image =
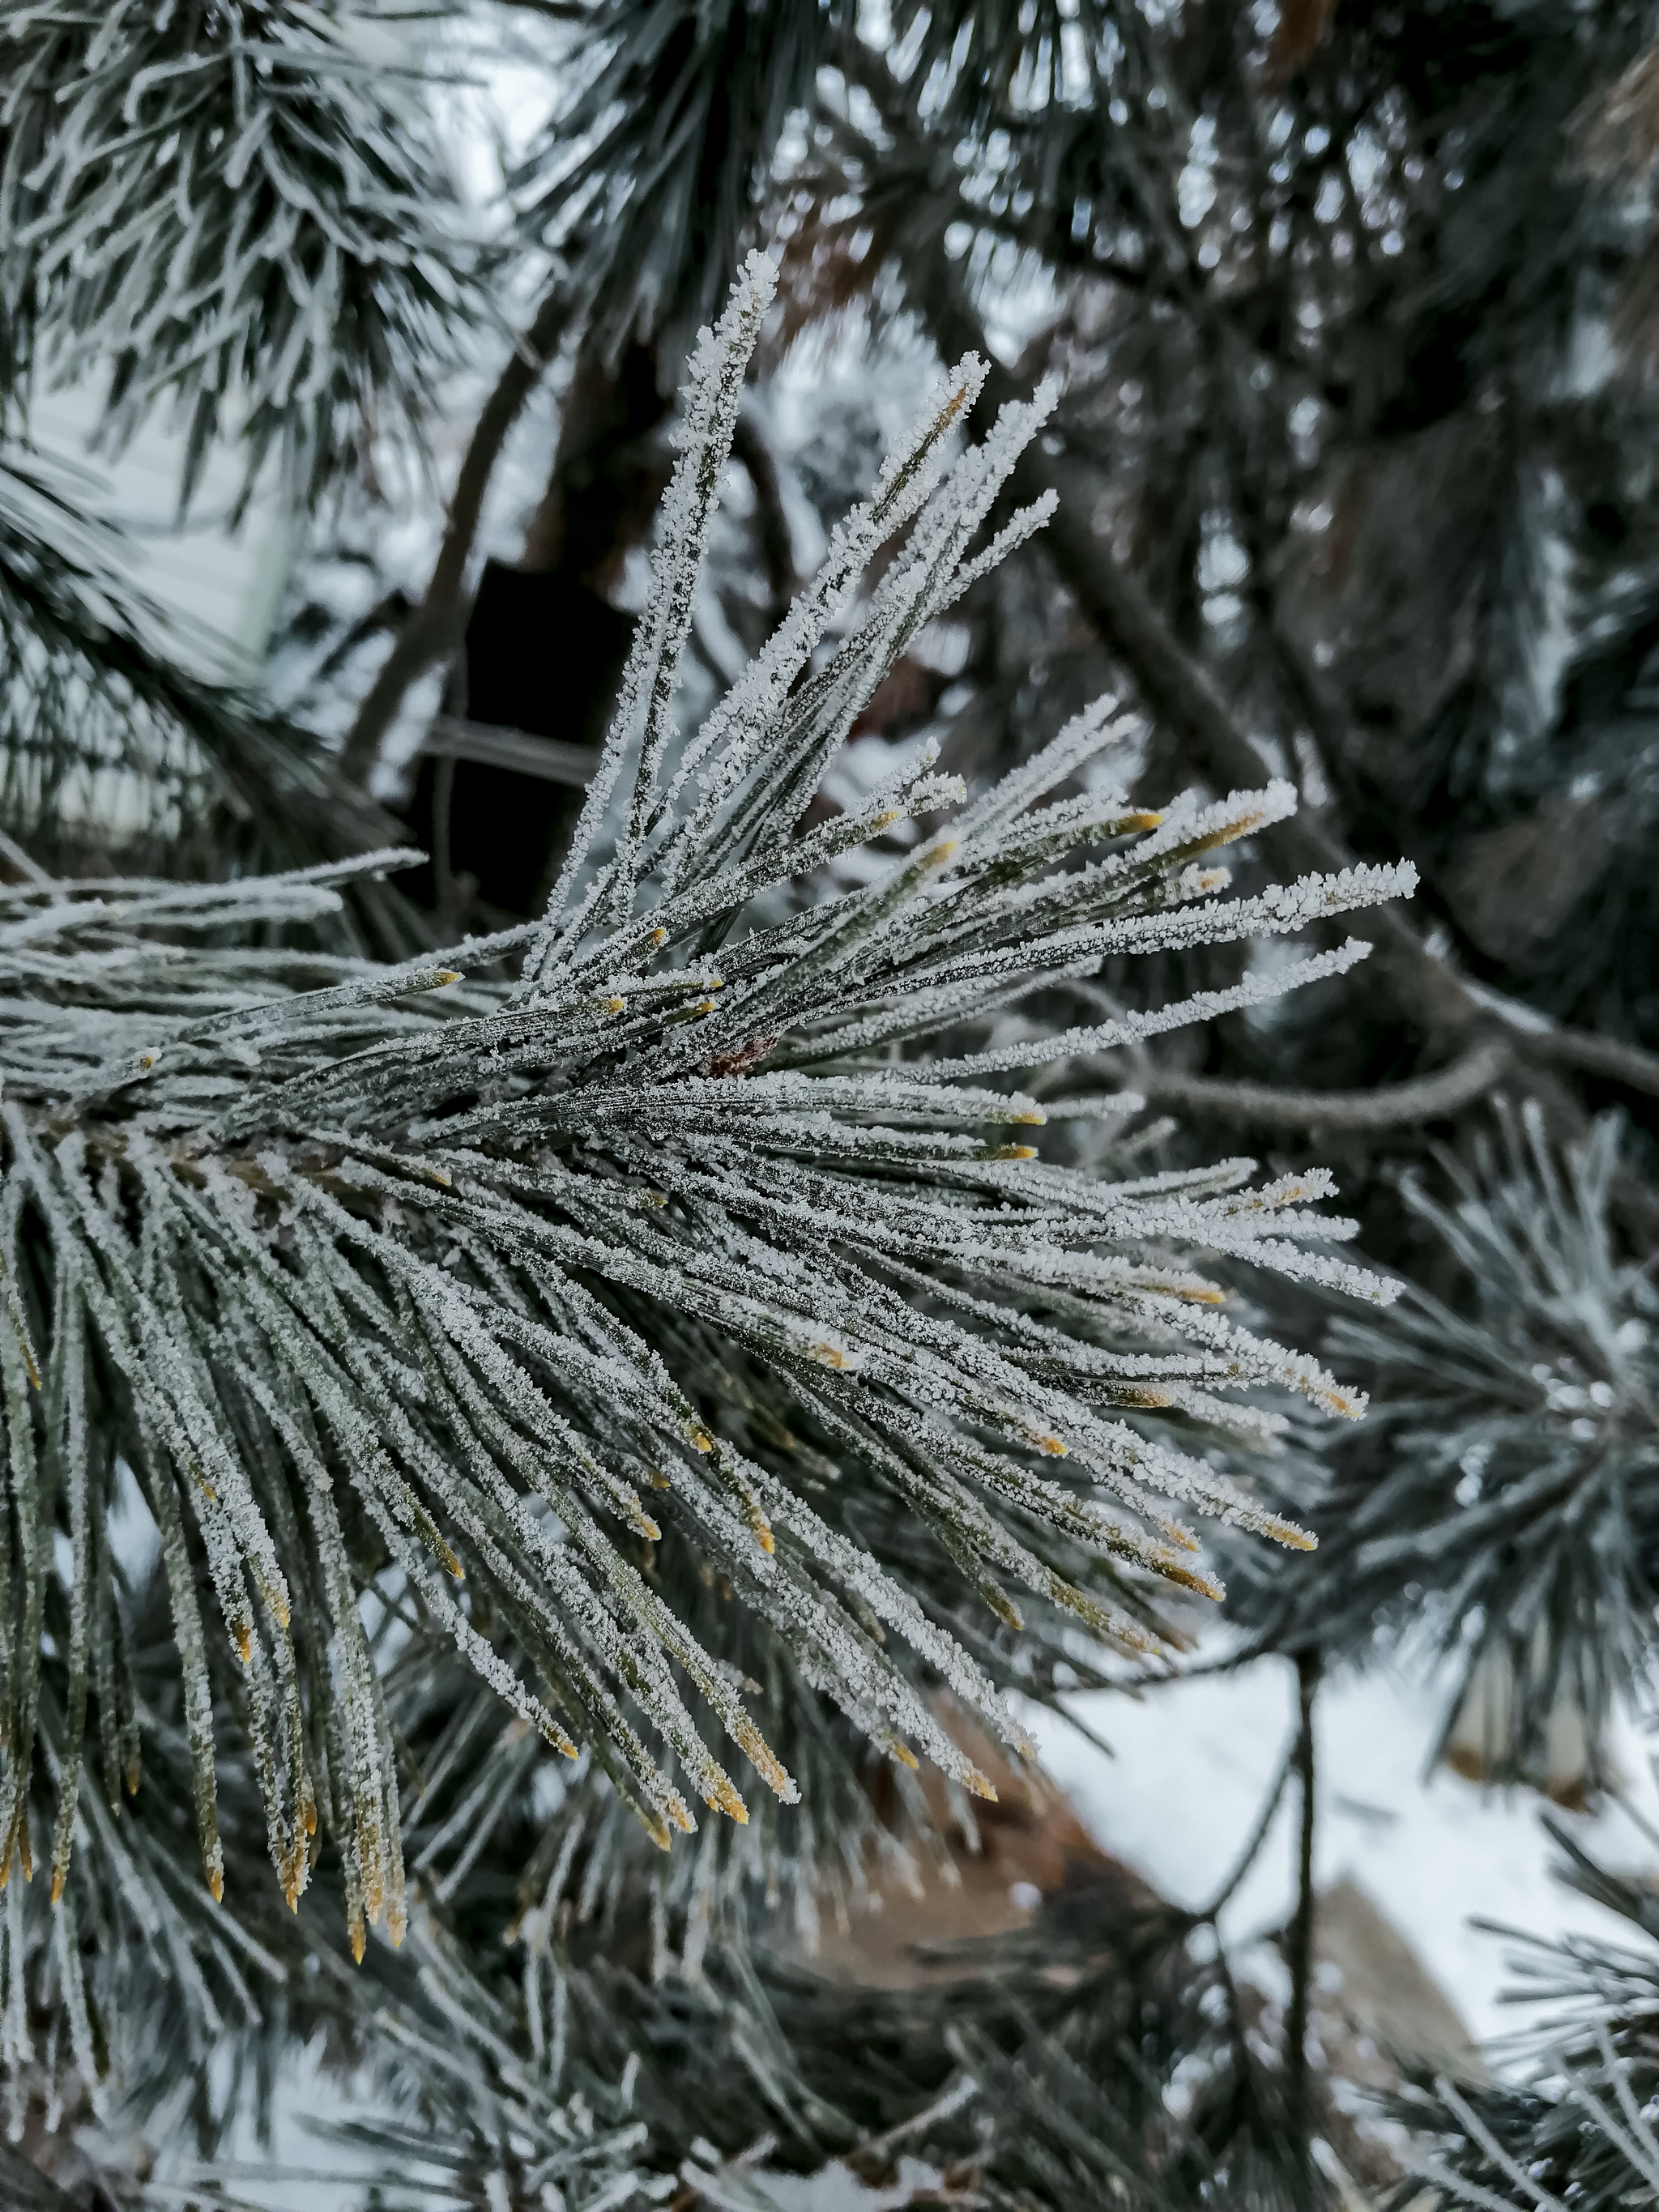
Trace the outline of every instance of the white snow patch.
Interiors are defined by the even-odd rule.
[[[1616,1872],[1650,1868],[1656,1854],[1633,1820],[1616,1804],[1592,1814],[1563,1813],[1528,1790],[1485,1790],[1443,1768],[1425,1775],[1441,1711],[1436,1688],[1381,1667],[1364,1675],[1339,1674],[1322,1686],[1316,1717],[1318,1782],[1316,1875],[1320,1887],[1351,1876],[1399,1928],[1482,2043],[1516,2031],[1526,2015],[1500,1997],[1511,1983],[1504,1940],[1471,1926],[1476,1917],[1547,1937],[1571,1931],[1621,1938],[1615,1917],[1553,1881],[1548,1868],[1559,1855],[1540,1825],[1547,1810],[1591,1854]],[[1219,1889],[1250,1834],[1295,1724],[1296,1680],[1287,1662],[1263,1659],[1232,1675],[1194,1676],[1131,1698],[1112,1692],[1079,1694],[1066,1702],[1117,1753],[1109,1759],[1051,1712],[1023,1707],[1042,1760],[1102,1846],[1135,1866],[1171,1901],[1199,1907]],[[1221,1917],[1224,1939],[1240,1945],[1285,1924],[1292,1905],[1298,1814],[1294,1787],[1288,1789],[1257,1861]],[[1611,1747],[1630,1802],[1643,1818],[1659,1826],[1659,1797],[1649,1744],[1629,1718],[1619,1717]]]

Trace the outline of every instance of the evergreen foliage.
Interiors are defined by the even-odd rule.
[[[225,1887],[211,1652],[227,1640],[241,1669],[234,1700],[283,1893],[297,1905],[323,1838],[337,1845],[353,1954],[381,1917],[395,1946],[408,1923],[398,1736],[362,1621],[361,1589],[454,1648],[529,1729],[469,1806],[521,1781],[536,1741],[593,1762],[659,1844],[697,1825],[684,1793],[745,1824],[750,1808],[684,1702],[687,1689],[783,1806],[836,1711],[908,1769],[920,1751],[968,1793],[994,1794],[929,1706],[930,1680],[1017,1750],[1024,1734],[1001,1693],[1044,1684],[1068,1615],[1130,1652],[1158,1648],[1160,1585],[1216,1595],[1184,1515],[1207,1513],[1294,1545],[1310,1541],[1218,1468],[1206,1439],[1270,1442],[1275,1421],[1248,1399],[1274,1384],[1338,1414],[1362,1410],[1316,1365],[1217,1315],[1206,1252],[1382,1300],[1387,1286],[1319,1249],[1352,1227],[1305,1211],[1322,1177],[1249,1183],[1249,1166],[1103,1180],[1003,1139],[1046,1118],[1029,1096],[981,1084],[1006,1053],[905,1060],[894,1049],[1115,951],[1277,933],[1410,888],[1409,872],[1368,870],[1230,902],[1209,855],[1291,802],[1283,787],[1149,816],[1112,791],[1029,811],[1112,731],[1102,708],[856,892],[777,902],[832,854],[953,803],[960,791],[923,774],[813,833],[789,828],[902,643],[999,550],[969,551],[1043,400],[949,462],[948,438],[980,372],[967,363],[933,401],[766,651],[664,775],[686,614],[770,265],[757,258],[695,360],[651,599],[565,880],[544,922],[393,968],[283,945],[395,854],[224,885],[27,881],[6,891],[6,1458],[16,1522],[8,1608],[6,1865],[47,1857],[60,1914],[95,1789],[82,1764],[94,1706],[110,1820],[140,1780],[142,1733],[109,1522],[133,1478],[166,1568],[201,1859],[216,1899]],[[814,1829],[757,1826],[753,1871],[811,1906]],[[872,554],[902,529],[903,546],[827,661],[799,680]],[[688,1618],[712,1570],[753,1624],[712,1650]],[[71,1922],[41,1964],[85,2032]],[[1279,990],[1352,963],[1353,944],[1279,973]],[[517,977],[495,984],[460,974],[513,954]],[[744,1699],[771,1680],[772,1741]],[[1069,1036],[1018,1048],[1027,1061],[1079,1046]]]
[[[395,17],[384,11],[217,0],[88,8],[49,2],[0,15],[0,244],[13,374],[25,389],[40,347],[50,374],[108,372],[107,433],[118,445],[164,399],[188,425],[180,502],[187,506],[212,443],[234,435],[246,456],[245,499],[268,453],[276,452],[290,495],[313,496],[344,468],[362,463],[376,422],[399,415],[419,433],[461,321],[477,310],[472,258],[437,146],[424,126],[419,75],[399,63]]]
[[[1316,1644],[1328,1658],[1362,1653],[1376,1640],[1437,1646],[1450,1692],[1441,1747],[1461,1721],[1485,1771],[1500,1781],[1548,1778],[1552,1727],[1584,1734],[1584,1773],[1595,1788],[1610,1781],[1603,1740],[1615,1700],[1645,1712],[1651,1695],[1655,1482],[1659,1463],[1653,1366],[1655,1295],[1647,1271],[1620,1258],[1610,1210],[1620,1131],[1610,1116],[1565,1161],[1553,1154],[1535,1107],[1500,1118],[1498,1143],[1481,1142],[1470,1170],[1449,1162],[1449,1206],[1407,1184],[1404,1200],[1440,1242],[1454,1274],[1443,1297],[1413,1283],[1389,1316],[1368,1325],[1335,1319],[1329,1348],[1365,1379],[1377,1403],[1363,1439],[1340,1455],[1317,1494],[1297,1501],[1328,1535],[1319,1573],[1263,1591],[1261,1641],[1281,1649]]]
[[[1439,2206],[1536,2207],[1544,2212],[1571,2205],[1591,2212],[1652,2202],[1659,2185],[1659,2150],[1653,2130],[1659,2107],[1659,2044],[1656,2043],[1655,1909],[1650,1885],[1609,1875],[1558,1830],[1553,1832],[1566,1856],[1559,1872],[1567,1885],[1610,1909],[1640,1936],[1635,1945],[1577,1937],[1553,1943],[1514,1929],[1495,1929],[1516,1946],[1510,1963],[1522,1977],[1513,1994],[1543,2014],[1522,2035],[1532,2077],[1518,2086],[1486,2086],[1421,2075],[1398,2106],[1424,2146],[1411,2161],[1413,2174],[1389,2199],[1393,2209],[1414,2201],[1427,2181]]]
[[[844,0],[720,0],[688,10],[666,0],[605,0],[586,13],[573,96],[561,104],[526,157],[517,179],[524,233],[568,255],[591,296],[596,335],[613,349],[635,331],[670,328],[683,346],[700,321],[715,313],[787,125],[814,95],[817,69],[830,51],[832,33],[849,31],[854,11]]]
[[[1421,869],[1460,962],[1482,981],[1549,1012],[1650,1042],[1646,971],[1608,918],[1646,928],[1642,870],[1596,796],[1629,785],[1632,846],[1647,820],[1648,663],[1654,647],[1650,276],[1655,234],[1650,13],[1637,5],[1491,7],[1478,0],[1358,9],[1300,3],[1261,12],[1197,0],[1176,10],[1087,7],[1056,24],[1043,9],[898,10],[911,37],[841,54],[846,92],[823,102],[806,158],[780,178],[775,210],[804,321],[851,300],[912,310],[948,349],[964,340],[963,302],[1046,276],[1058,296],[1033,355],[1066,375],[1058,420],[1073,495],[1189,662],[1214,672],[1238,726],[1275,741],[1327,790],[1345,836],[1369,857],[1407,854]],[[1057,541],[1054,562],[1107,648],[1189,758],[1216,733],[1170,686],[1156,639],[1120,590]],[[1391,1006],[1388,1033],[1354,1019],[1338,1053],[1322,1025],[1303,1053],[1322,1085],[1396,1072],[1410,1032],[1438,1027],[1419,997]]]
[[[347,0],[22,0],[0,7],[0,2050],[8,2202],[137,2203],[132,2130],[201,2153],[191,2202],[240,2202],[225,2141],[307,2042],[363,2093],[341,2146],[374,2161],[376,2202],[617,2212],[632,2202],[761,2206],[757,2170],[927,2158],[945,2197],[1012,2211],[1352,2204],[1364,2152],[1311,2035],[1315,1698],[1323,1667],[1400,1650],[1429,1659],[1488,1780],[1546,1780],[1565,1723],[1584,1735],[1583,1785],[1611,1790],[1610,1713],[1651,1697],[1656,1441],[1651,1133],[1597,1115],[1659,1095],[1654,945],[1656,21],[1646,2],[949,0],[520,0],[549,118],[479,221],[450,185],[432,88],[507,18]],[[930,1960],[913,1988],[837,1990],[810,1964],[817,1934],[975,1838],[999,1758],[1025,1755],[1022,1705],[1166,1669],[1225,1568],[1239,1654],[1295,1660],[1301,1727],[1234,1877],[1207,1911],[1176,1911],[1126,1876],[1051,1895],[1019,1935]],[[442,666],[451,714],[491,477],[537,380],[561,354],[558,442],[520,566],[611,592],[655,491],[666,394],[684,379],[647,602],[546,913],[420,912],[397,884],[414,855],[362,786],[412,683]],[[181,515],[217,447],[314,523],[356,532],[369,611],[314,602],[329,738],[204,678],[75,479],[28,442],[40,392],[94,384],[106,452],[162,420],[182,430]],[[1542,1942],[1529,1955],[1553,2016],[1496,2087],[1407,2070],[1394,2205],[1656,2203],[1650,1966],[1641,1952]],[[866,421],[827,411],[803,453],[774,453],[766,385],[788,343],[864,319],[878,348],[908,325],[957,367],[868,483]],[[507,356],[457,472],[429,585],[384,565],[380,463],[410,460],[490,348]],[[1294,1779],[1303,1861],[1282,2003],[1237,1975],[1217,1923]],[[1575,1855],[1575,1883],[1653,1936],[1645,1893]],[[1342,1255],[1331,1156],[1386,1275]],[[1422,884],[1360,945],[1333,925]],[[827,550],[794,587],[809,498]],[[750,519],[715,518],[735,456]]]

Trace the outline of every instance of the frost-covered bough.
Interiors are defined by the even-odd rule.
[[[1061,1621],[1134,1652],[1158,1645],[1160,1589],[1220,1593],[1198,1555],[1204,1516],[1306,1545],[1223,1469],[1226,1445],[1272,1441],[1263,1390],[1292,1390],[1338,1414],[1361,1409],[1313,1360],[1249,1333],[1207,1268],[1242,1264],[1381,1299],[1385,1287],[1325,1249],[1350,1226],[1310,1212],[1321,1176],[1253,1183],[1251,1164],[1114,1178],[1042,1158],[1043,1109],[1012,1076],[1259,996],[1253,982],[1153,1014],[975,1051],[973,1025],[1111,956],[1289,931],[1409,889],[1409,870],[1371,868],[1230,902],[1214,854],[1291,806],[1285,786],[1149,812],[1103,787],[1052,799],[1121,727],[1103,705],[971,804],[926,763],[817,827],[802,818],[835,750],[896,656],[1041,511],[973,550],[1047,392],[952,459],[981,371],[956,370],[832,541],[823,568],[730,696],[682,744],[672,714],[703,541],[770,275],[756,258],[693,362],[652,589],[601,766],[546,919],[398,968],[314,950],[349,865],[218,885],[21,880],[0,890],[7,1521],[1,1865],[49,1861],[56,1895],[83,1835],[140,1778],[111,1510],[131,1480],[155,1527],[169,1584],[203,1862],[219,1890],[214,1692],[228,1674],[266,1807],[271,1859],[297,1902],[326,1834],[339,1841],[353,1947],[381,1914],[394,1940],[406,1923],[399,1759],[362,1593],[446,1639],[540,1739],[593,1761],[665,1846],[702,1802],[743,1823],[755,1789],[793,1802],[799,1780],[750,1711],[763,1686],[730,1662],[738,1622],[754,1621],[770,1664],[848,1717],[902,1768],[933,1760],[958,1793],[989,1786],[939,1719],[936,1687],[1016,1748],[1018,1630]],[[837,889],[830,862],[890,832],[910,841],[867,886]],[[1351,943],[1276,974],[1278,990],[1346,968],[1364,948]],[[686,1580],[734,1627],[669,1600]],[[1070,1097],[1060,1115],[1112,1114],[1123,1101]],[[103,1773],[81,1773],[94,1711]]]
[[[359,461],[374,434],[401,423],[419,431],[444,370],[457,362],[456,334],[480,313],[477,252],[447,175],[411,30],[430,27],[441,7],[399,14],[372,5],[314,8],[300,0],[192,0],[156,6],[142,0],[27,0],[0,9],[0,392],[17,401],[35,374],[107,382],[106,431],[124,441],[160,401],[176,406],[187,441],[181,499],[188,502],[211,444],[226,434],[243,442],[246,495],[274,448],[289,496],[303,501]]]
[[[1328,1534],[1318,1575],[1283,1577],[1246,1601],[1264,1644],[1354,1657],[1379,1644],[1414,1647],[1445,1669],[1448,1693],[1441,1739],[1492,1780],[1608,1786],[1608,1723],[1621,1701],[1650,1711],[1654,1701],[1653,1619],[1659,1580],[1659,1301],[1646,1267],[1621,1255],[1617,1237],[1620,1122],[1609,1115],[1565,1155],[1547,1141],[1541,1111],[1530,1101],[1517,1114],[1504,1106],[1470,1170],[1450,1163],[1451,1204],[1408,1182],[1405,1200],[1443,1249],[1447,1284],[1443,1297],[1413,1284],[1388,1316],[1337,1317],[1330,1346],[1377,1389],[1379,1413],[1362,1434],[1332,1453],[1308,1502]]]
[[[1529,1930],[1487,1925],[1486,1932],[1510,1939],[1508,2000],[1528,2008],[1500,2049],[1510,2063],[1498,2079],[1449,2080],[1425,2064],[1411,2068],[1404,2090],[1390,2099],[1391,2114],[1411,2131],[1401,2180],[1386,2201],[1389,2212],[1413,2203],[1430,2212],[1528,2205],[1545,2212],[1607,2212],[1659,2203],[1659,1916],[1650,1874],[1615,1874],[1601,1865],[1553,1819],[1545,1824],[1563,1855],[1552,1870],[1564,1885],[1620,1917],[1613,1937],[1582,1932],[1549,1942]]]

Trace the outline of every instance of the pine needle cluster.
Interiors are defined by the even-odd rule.
[[[1313,1210],[1323,1176],[1252,1180],[1252,1164],[1113,1176],[1046,1159],[1028,1137],[1103,1107],[1085,1096],[1045,1109],[1006,1075],[1204,1012],[1199,1002],[1055,1037],[970,1049],[980,1027],[1054,981],[1131,952],[1281,934],[1410,890],[1410,870],[1370,866],[1231,900],[1216,854],[1292,805],[1284,786],[1149,812],[1103,783],[1055,798],[1117,726],[1103,704],[972,805],[923,760],[850,813],[802,823],[826,766],[900,652],[1045,513],[1019,513],[980,551],[981,529],[1050,396],[1006,410],[981,446],[953,443],[984,372],[970,360],[945,380],[757,661],[689,738],[673,720],[695,586],[772,268],[757,256],[693,358],[653,583],[599,770],[546,918],[398,965],[318,947],[352,879],[398,866],[397,852],[218,885],[27,878],[0,890],[6,1602],[1,1618],[8,2064],[20,2069],[43,2017],[94,2087],[120,2051],[121,1949],[76,1934],[113,1911],[207,2020],[204,1973],[241,1980],[231,1895],[222,1921],[132,1807],[154,1741],[186,1790],[209,1890],[246,1860],[258,1802],[277,1887],[295,1910],[326,1856],[343,1934],[360,1959],[377,1923],[396,1945],[417,1909],[409,1841],[443,1776],[404,1776],[421,1673],[447,1648],[483,1697],[442,1755],[471,1776],[420,1859],[437,1893],[546,1748],[602,1778],[604,1802],[663,1847],[710,1808],[752,1839],[744,1874],[806,1889],[825,1838],[796,1806],[827,1725],[854,1729],[906,1775],[928,1759],[963,1802],[992,1785],[940,1718],[939,1692],[1018,1755],[1026,1741],[1013,1692],[1048,1692],[1060,1650],[1167,1649],[1169,1593],[1222,1594],[1199,1553],[1205,1518],[1305,1547],[1228,1462],[1276,1434],[1275,1394],[1352,1417],[1364,1406],[1318,1364],[1234,1321],[1207,1260],[1387,1302],[1392,1288],[1332,1252],[1352,1226]],[[127,1514],[152,1533],[165,1584],[174,1692],[137,1690],[153,1668],[112,1530]],[[837,888],[827,863],[884,837],[896,854],[863,888]],[[1280,990],[1352,963],[1353,943],[1274,972]],[[579,1845],[567,1826],[546,1885],[556,1899]]]
[[[52,375],[108,374],[106,434],[118,445],[163,399],[178,410],[187,431],[180,504],[187,506],[215,441],[236,436],[246,456],[244,501],[271,452],[290,501],[313,497],[343,469],[364,460],[373,432],[400,418],[419,429],[461,330],[478,308],[477,258],[425,114],[419,73],[398,43],[398,18],[375,8],[319,9],[281,0],[184,0],[178,5],[46,0],[0,16],[0,240],[6,362],[21,385],[33,374],[40,340]]]
[[[1454,1735],[1492,1780],[1544,1780],[1565,1759],[1572,1778],[1596,1790],[1611,1781],[1605,1739],[1615,1705],[1650,1706],[1652,1625],[1659,1561],[1659,1377],[1654,1361],[1659,1308],[1647,1270],[1620,1252],[1614,1195],[1622,1150],[1616,1116],[1564,1156],[1547,1139],[1536,1106],[1504,1112],[1468,1167],[1446,1160],[1453,1202],[1443,1205],[1411,1181],[1402,1194],[1442,1254],[1436,1291],[1413,1283],[1385,1316],[1334,1321],[1328,1349],[1364,1376],[1378,1403],[1361,1437],[1330,1455],[1329,1471],[1298,1502],[1325,1533],[1317,1575],[1289,1577],[1266,1598],[1263,1641],[1286,1649],[1316,1644],[1330,1656],[1360,1655],[1377,1642],[1425,1650],[1442,1665],[1449,1686],[1441,1747]]]
[[[1551,1942],[1516,1929],[1492,1929],[1515,1946],[1510,1962],[1519,1978],[1510,1994],[1534,2012],[1533,2021],[1513,2039],[1525,2064],[1520,2078],[1500,2084],[1456,2081],[1419,2070],[1395,2106],[1414,2137],[1407,2179],[1389,2198],[1388,2212],[1425,2200],[1444,2209],[1534,2207],[1540,2212],[1613,2212],[1613,2207],[1651,2204],[1659,2191],[1659,1922],[1650,1883],[1609,1874],[1552,1822],[1551,1832],[1563,1852],[1558,1878],[1616,1915],[1636,1941],[1571,1937]]]

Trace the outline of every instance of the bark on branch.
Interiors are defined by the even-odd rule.
[[[739,414],[733,434],[732,455],[749,476],[756,501],[756,529],[770,594],[770,621],[775,623],[785,616],[799,585],[794,565],[793,540],[776,462],[768,444],[751,418]]]
[[[459,470],[433,574],[426,592],[404,623],[346,737],[341,757],[341,772],[349,782],[367,783],[386,735],[411,686],[454,647],[464,630],[467,612],[465,575],[489,483],[507,435],[554,354],[573,311],[568,288],[556,283],[543,299],[531,324],[516,343],[477,420]]]
[[[1529,1058],[1601,1076],[1650,1096],[1659,1096],[1659,1054],[1616,1039],[1558,1027],[1528,1036],[1516,1042]]]
[[[1150,1072],[1135,1077],[1132,1087],[1151,1103],[1172,1104],[1258,1127],[1376,1131],[1448,1118],[1487,1095],[1515,1066],[1515,1054],[1507,1040],[1488,1038],[1433,1074],[1363,1090],[1299,1092],[1250,1081]]]

